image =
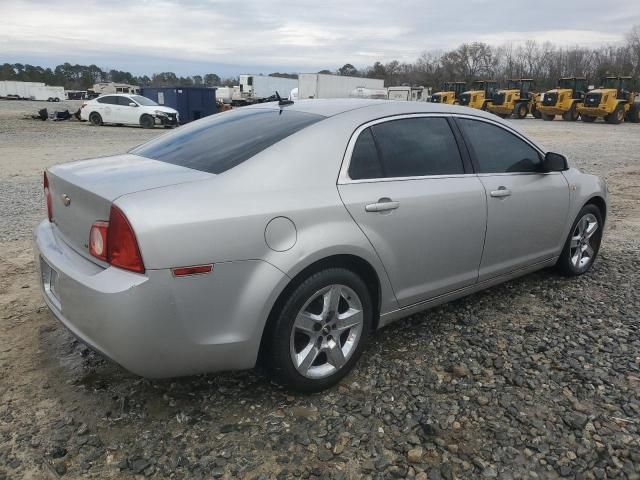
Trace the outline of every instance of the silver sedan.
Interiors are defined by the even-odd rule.
[[[56,316],[78,338],[140,376],[163,377],[266,366],[279,381],[296,390],[317,391],[335,383],[354,366],[372,332],[397,319],[545,267],[554,266],[566,275],[581,275],[591,268],[598,252],[607,210],[607,191],[604,181],[569,166],[564,155],[548,152],[501,119],[481,111],[441,104],[354,100],[310,100],[256,105],[209,117],[159,137],[123,155],[63,164],[50,168],[43,177],[48,216],[35,230],[35,247],[45,301]]]

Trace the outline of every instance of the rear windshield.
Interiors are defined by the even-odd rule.
[[[129,153],[214,174],[219,174],[236,166],[283,139],[306,127],[323,119],[323,116],[290,110],[252,109],[246,108],[211,116],[182,127],[170,133],[159,137],[134,149]]]

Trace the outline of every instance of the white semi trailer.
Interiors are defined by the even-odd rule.
[[[46,85],[41,82],[32,82],[10,81],[0,81],[0,97],[19,99],[31,99],[31,89],[37,87],[43,87]]]
[[[245,74],[240,74],[240,98],[237,100],[247,103],[252,103],[259,102],[274,96],[277,92],[283,98],[288,98],[291,91],[298,86],[298,80],[286,78],[261,75]]]
[[[341,76],[329,74],[309,73],[299,74],[298,83],[298,99],[319,98],[319,99],[334,98],[349,98],[351,93],[358,88],[373,90],[380,90],[384,89],[384,80],[359,77]]]
[[[65,100],[65,92],[64,87],[48,86],[38,86],[30,88],[30,100],[57,102]]]

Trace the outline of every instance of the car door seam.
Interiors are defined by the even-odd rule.
[[[341,195],[340,190],[338,185],[336,185],[336,188],[338,195],[343,207],[346,211],[349,216],[363,235],[375,253],[381,264],[393,293],[396,303],[400,308],[400,304],[397,298],[396,292],[386,267],[379,253],[371,241],[362,228],[353,216],[347,207]],[[379,313],[382,314],[382,312]]]

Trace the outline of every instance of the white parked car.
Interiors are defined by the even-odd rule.
[[[81,119],[97,126],[107,123],[129,125],[139,125],[145,128],[152,128],[156,125],[161,125],[168,128],[177,126],[179,122],[179,115],[177,111],[169,107],[159,105],[151,99],[138,95],[116,94],[107,94],[86,102],[81,108]]]

